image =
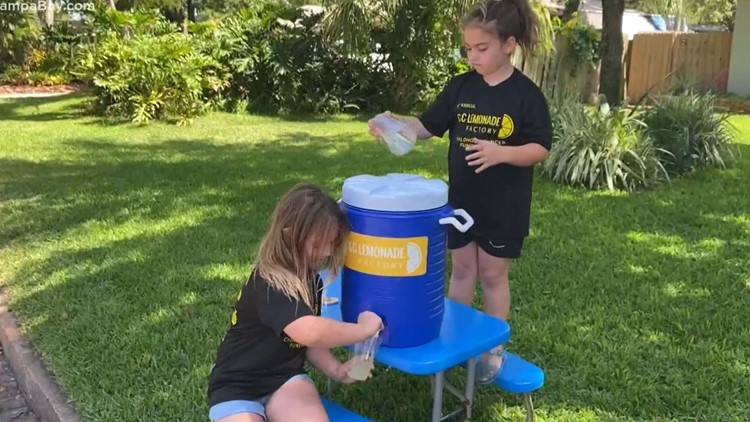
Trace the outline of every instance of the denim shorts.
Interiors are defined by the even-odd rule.
[[[259,415],[265,420],[267,420],[265,413],[265,407],[271,396],[270,394],[255,401],[243,400],[233,400],[216,404],[210,408],[209,413],[210,422],[215,422],[220,419],[236,414],[243,413],[251,413]],[[312,379],[307,374],[298,374],[286,381],[285,384],[297,380],[306,380],[313,383]]]

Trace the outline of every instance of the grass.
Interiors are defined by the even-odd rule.
[[[346,118],[301,121],[222,114],[208,115],[186,128],[157,124],[145,127],[107,126],[76,114],[80,98],[0,101],[0,279],[31,340],[86,421],[206,421],[205,386],[216,349],[228,321],[232,302],[248,270],[255,247],[277,198],[298,181],[315,181],[337,196],[345,177],[365,173],[407,172],[445,178],[445,142],[431,142],[404,157],[394,157],[368,137],[363,122]],[[633,194],[597,193],[559,187],[538,177],[535,187],[532,232],[521,259],[511,269],[513,296],[511,349],[544,367],[548,383],[536,397],[539,421],[742,421],[750,419],[750,312],[750,194],[750,116],[732,119],[740,129],[742,161],[729,171],[703,171],[654,191]],[[377,421],[416,421],[429,419],[430,382],[378,367],[374,380],[336,390],[335,399]],[[520,397],[483,387],[478,393],[474,421],[522,421],[523,409]]]

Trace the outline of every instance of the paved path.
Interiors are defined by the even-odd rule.
[[[34,415],[24,397],[19,390],[14,376],[5,357],[2,346],[0,344],[0,422],[39,422],[39,419]]]

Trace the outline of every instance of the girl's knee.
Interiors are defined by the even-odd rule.
[[[508,282],[509,265],[504,262],[495,262],[489,265],[483,265],[480,263],[478,270],[480,280],[484,284],[498,285],[507,284]]]
[[[462,281],[473,282],[477,277],[478,272],[476,259],[471,259],[467,257],[458,257],[454,256],[452,260],[452,269],[451,278],[455,280]]]
[[[319,395],[311,381],[300,379],[291,381],[285,384],[273,394],[266,406],[266,412],[269,422],[276,420],[282,421],[286,420],[304,422],[328,422],[329,418],[323,406]]]
[[[300,419],[295,419],[296,421],[303,422],[329,422],[329,419],[324,410],[321,414],[320,412],[313,414],[307,413],[304,415],[302,415]]]
[[[286,406],[291,408],[281,412],[268,412],[269,416],[269,422],[276,420],[284,421],[285,420],[292,420],[298,422],[329,422],[329,418],[325,410],[322,405],[309,405],[309,403],[287,403]]]
[[[462,248],[454,250],[451,254],[451,278],[460,281],[469,281],[473,282],[477,277],[477,252],[476,245],[470,244]]]

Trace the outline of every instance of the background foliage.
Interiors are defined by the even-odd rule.
[[[44,15],[5,13],[0,18],[0,55],[2,62],[0,82],[40,85],[79,82],[92,88],[91,112],[112,118],[140,123],[163,119],[183,124],[210,110],[277,115],[354,113],[369,115],[385,110],[413,114],[426,107],[453,76],[468,69],[462,55],[459,19],[473,2],[468,0],[328,0],[313,2],[272,0],[194,1],[125,0],[114,3],[99,1],[79,15],[59,14],[51,24]],[[651,187],[703,166],[727,167],[733,163],[732,135],[725,115],[714,114],[715,99],[708,94],[683,90],[657,100],[653,108],[631,110],[603,97],[596,109],[569,98],[550,98],[555,124],[555,148],[541,173],[560,183],[590,188],[634,190]],[[540,23],[540,45],[535,54],[551,54],[557,36],[568,40],[577,64],[595,66],[601,59],[601,33],[582,21],[575,11],[553,19],[541,1],[532,1]],[[696,9],[696,4],[687,1],[645,0],[628,6],[671,12]],[[717,10],[732,9],[731,1],[711,0]]]

